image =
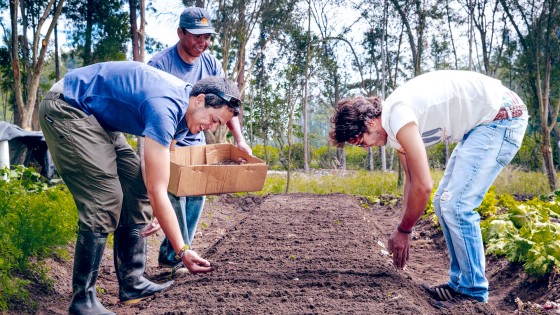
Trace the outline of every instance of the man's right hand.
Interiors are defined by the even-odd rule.
[[[185,266],[193,274],[202,273],[206,273],[214,271],[214,269],[211,265],[210,262],[200,257],[195,251],[191,250],[187,250],[182,257],[182,261]]]

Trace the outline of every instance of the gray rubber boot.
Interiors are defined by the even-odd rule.
[[[98,300],[96,296],[96,282],[100,263],[106,243],[107,237],[107,233],[95,233],[90,231],[80,230],[78,236],[76,244],[74,262],[72,282],[73,294],[69,309],[69,314],[84,315],[95,314],[102,315],[116,314],[106,309]]]
[[[119,284],[119,294],[120,302],[127,305],[135,304],[171,286],[173,280],[160,285],[152,282],[143,276],[145,271],[146,263],[146,247],[147,249],[146,239],[139,234],[146,227],[145,223],[140,225],[124,226],[119,227],[115,232],[114,237],[114,252],[115,268]]]

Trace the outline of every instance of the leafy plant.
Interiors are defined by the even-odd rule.
[[[560,266],[560,224],[550,221],[550,213],[558,210],[558,200],[548,202],[535,198],[525,203],[516,202],[511,196],[505,195],[500,198],[500,204],[508,209],[506,213],[489,219],[482,224],[483,236],[487,246],[486,253],[505,257],[508,261],[522,263],[527,273],[540,276],[551,272],[555,266]]]
[[[0,312],[12,305],[26,304],[21,302],[27,299],[27,293],[24,288],[28,282],[25,278],[33,278],[40,281],[43,288],[50,288],[52,283],[47,276],[47,271],[41,263],[44,258],[52,256],[60,252],[60,248],[68,244],[70,240],[75,238],[75,233],[77,225],[77,213],[72,196],[64,185],[54,186],[48,186],[45,180],[31,168],[26,168],[22,166],[16,166],[11,170],[5,169],[0,171],[0,175],[7,175],[8,180],[0,180],[0,283]]]
[[[498,205],[498,199],[497,199],[494,186],[491,186],[490,188],[485,195],[479,207],[475,209],[480,215],[482,219],[484,219],[492,216],[495,215],[498,210],[497,203]]]
[[[438,219],[434,209],[433,202],[433,198],[436,190],[434,189],[433,189],[430,197],[428,202],[426,206],[426,209],[422,217],[422,219],[423,219],[431,221],[432,225],[432,226],[440,228]]]

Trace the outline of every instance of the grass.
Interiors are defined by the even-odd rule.
[[[367,171],[350,171],[322,170],[307,173],[297,172],[292,173],[289,193],[301,192],[318,194],[339,193],[368,196],[389,195],[402,196],[402,188],[397,187],[397,172]],[[521,171],[508,166],[501,173],[494,183],[495,193],[500,194],[507,193],[513,195],[533,196],[538,195],[545,195],[551,193],[547,179],[546,174],[533,172],[529,173]],[[285,193],[287,177],[285,172],[269,172],[262,191],[258,192],[258,195]],[[443,170],[432,170],[432,176],[435,188],[443,175]]]

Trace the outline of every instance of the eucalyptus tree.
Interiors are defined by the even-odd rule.
[[[425,32],[426,32],[427,21],[429,14],[429,8],[428,0],[390,0],[400,17],[405,28],[406,34],[408,39],[409,47],[411,51],[412,64],[414,76],[416,76],[422,73],[421,63],[424,53]]]
[[[146,46],[145,33],[146,19],[145,0],[128,0],[129,7],[130,27],[130,36],[132,44],[132,52],[133,60],[136,61],[144,62]],[[137,19],[139,14],[139,20]]]
[[[279,86],[283,96],[283,111],[286,118],[284,125],[276,125],[280,128],[276,130],[279,140],[286,139],[287,151],[281,150],[283,153],[283,163],[287,170],[287,179],[286,192],[289,192],[289,188],[291,175],[291,170],[293,166],[292,160],[293,138],[295,131],[295,120],[302,117],[300,115],[303,102],[303,92],[305,88],[307,75],[306,58],[307,52],[306,48],[307,44],[307,32],[295,25],[291,28],[291,32],[286,37],[285,45],[282,48],[282,61],[285,65],[280,73],[281,82]]]
[[[361,62],[358,58],[352,42],[348,38],[352,30],[352,26],[359,21],[360,15],[348,20],[353,24],[347,25],[339,23],[333,23],[333,21],[340,21],[340,15],[344,14],[339,8],[348,6],[348,2],[344,0],[311,0],[311,15],[315,26],[318,30],[318,39],[313,41],[313,46],[319,56],[316,61],[320,66],[316,70],[321,86],[319,95],[317,101],[318,105],[331,110],[339,100],[348,95],[349,89],[354,88],[358,88],[363,94],[365,91]],[[343,147],[337,147],[337,157],[338,167],[342,169],[346,169],[346,159]],[[342,65],[345,60],[336,52],[343,49],[347,50],[345,56],[351,56],[353,69],[345,69]],[[348,76],[349,72],[357,73],[359,77],[358,83],[346,83],[350,80],[355,80],[355,78]]]
[[[10,118],[8,115],[9,112],[13,112],[13,108],[11,106],[13,98],[13,73],[11,70],[10,54],[10,50],[6,47],[0,47],[0,102],[1,114],[0,119],[4,121],[12,121],[13,115]]]
[[[560,107],[560,43],[559,39],[560,33],[560,2],[556,0],[529,0],[525,1],[511,0],[499,0],[516,34],[522,50],[519,60],[524,69],[518,76],[524,81],[522,85],[530,97],[531,103],[536,103],[532,111],[537,113],[537,117],[540,121],[542,135],[541,150],[551,190],[556,190],[558,186],[554,163],[551,133],[557,124]]]
[[[119,60],[126,60],[127,44],[130,38],[131,31],[129,17],[128,13],[123,10],[123,0],[66,0],[67,4],[64,9],[64,13],[67,19],[67,27],[71,45],[75,48],[75,53],[81,58],[83,66],[102,61]]]
[[[384,89],[387,77],[386,74],[386,57],[387,47],[386,43],[387,33],[387,0],[378,0],[376,1],[364,1],[358,5],[361,15],[368,24],[369,28],[365,33],[361,43],[365,50],[363,66],[365,76],[364,83],[366,92],[366,96],[379,95],[384,99],[385,90]],[[386,172],[386,150],[385,146],[378,147],[381,164],[381,169]],[[375,166],[373,148],[368,149],[368,161],[369,169],[373,170]]]
[[[219,49],[218,54],[224,67],[224,71],[231,79],[236,81],[244,99],[244,91],[253,68],[259,55],[273,42],[292,20],[291,14],[295,7],[296,0],[218,0],[211,2],[208,6],[215,7],[216,17],[215,27],[219,35]],[[247,60],[247,52],[249,41],[260,35],[258,31],[261,26],[267,24],[267,31],[262,39],[263,43],[260,47],[261,51],[253,56],[252,60]],[[226,128],[220,127],[213,134],[207,133],[207,139],[208,143],[224,142],[227,132]],[[243,108],[240,115],[240,123],[243,124]]]
[[[10,36],[8,43],[13,75],[13,90],[15,101],[15,123],[25,129],[32,129],[32,121],[37,102],[37,95],[50,40],[54,27],[61,13],[64,1],[59,1],[55,10],[52,10],[55,0],[10,0],[9,5],[11,26],[9,30]]]
[[[499,64],[491,62],[494,54],[499,59],[505,48],[502,35],[507,25],[505,22],[505,12],[502,10],[498,0],[458,0],[459,4],[463,7],[468,23],[472,25],[471,30],[477,29],[478,35],[478,41],[475,40],[474,45],[477,49],[480,44],[481,52],[476,55],[482,57],[482,65],[476,66],[480,71],[490,76],[495,76]]]
[[[254,136],[259,137],[263,141],[265,159],[268,163],[269,159],[268,154],[268,146],[273,129],[280,129],[272,127],[276,124],[284,126],[284,121],[280,120],[281,98],[274,87],[271,78],[278,67],[274,60],[268,60],[268,55],[261,49],[266,45],[267,31],[266,23],[260,29],[259,39],[254,45],[252,52],[252,57],[256,60],[255,65],[252,70],[250,88],[249,114],[245,121],[245,126],[249,125],[251,144],[252,146],[254,142]]]

